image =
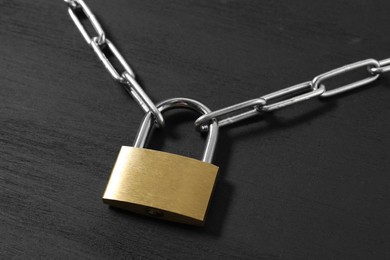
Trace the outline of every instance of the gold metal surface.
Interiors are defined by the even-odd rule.
[[[103,201],[109,205],[131,211],[140,214],[152,216],[171,221],[195,225],[204,225],[207,210],[218,172],[218,167],[195,159],[169,153],[147,149],[122,146],[103,197]]]

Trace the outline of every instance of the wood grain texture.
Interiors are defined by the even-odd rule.
[[[374,83],[355,91],[326,100],[313,100],[221,130],[214,164],[220,166],[219,178],[204,229],[162,222],[109,208],[100,201],[120,147],[131,144],[143,115],[141,110],[123,89],[112,80],[72,23],[62,1],[10,1],[0,0],[0,258],[35,259],[128,259],[132,258],[177,259],[199,258],[208,259],[386,259],[390,258],[390,138],[390,75],[386,75]],[[334,1],[207,1],[173,0],[165,1],[89,0],[88,4],[102,23],[109,37],[132,65],[140,83],[155,101],[181,96],[194,98],[215,109],[260,96],[311,79],[316,75],[345,64],[372,57],[379,59],[390,57],[389,14],[390,2],[358,0]],[[200,156],[204,139],[194,131],[191,125],[197,116],[192,113],[171,112],[167,114],[167,129],[153,133],[149,147],[191,156]],[[329,82],[328,86],[349,82],[349,78],[338,78],[337,82]]]

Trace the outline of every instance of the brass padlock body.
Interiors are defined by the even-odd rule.
[[[131,211],[140,214],[158,217],[162,219],[182,223],[202,226],[204,224],[208,206],[212,194],[218,171],[218,167],[212,164],[191,158],[169,153],[142,148],[138,148],[126,146],[122,146],[103,197],[103,201],[109,205]]]

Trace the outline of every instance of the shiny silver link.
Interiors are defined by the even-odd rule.
[[[349,72],[349,71],[364,67],[367,67],[370,72],[370,68],[380,68],[380,64],[377,60],[373,59],[367,59],[347,65],[341,67],[322,74],[318,76],[313,79],[313,87],[316,88],[326,80],[335,76]],[[375,81],[379,76],[379,74],[375,74],[371,73],[371,76],[355,82],[336,88],[331,90],[327,90],[323,93],[322,93],[320,97],[328,97],[348,91]]]
[[[156,126],[160,128],[165,126],[164,118],[163,118],[162,114],[156,106],[151,100],[134,78],[134,77],[127,72],[123,72],[122,76],[125,80],[123,84],[125,88],[133,97],[138,103],[141,106],[145,113],[151,112],[154,117]]]
[[[92,42],[93,38],[97,37],[97,41],[98,45],[101,45],[105,43],[106,39],[105,33],[102,28],[100,24],[92,12],[87,5],[83,0],[65,0],[65,2],[69,5],[68,12],[71,18],[88,44]],[[90,37],[85,28],[76,14],[75,10],[79,8],[81,8],[81,9],[87,17],[97,34],[97,36]]]
[[[374,74],[380,74],[385,73],[390,71],[390,58],[386,58],[388,59],[380,60],[379,62],[380,68],[372,67],[370,68],[370,72]]]
[[[299,84],[280,90],[252,100],[247,101],[214,111],[203,111],[206,113],[195,121],[195,125],[202,131],[210,131],[209,124],[218,124],[218,126],[226,126],[257,115],[262,112],[267,112],[272,111],[310,99],[317,96],[324,97],[330,97],[359,87],[375,81],[382,73],[390,72],[390,57],[379,61],[372,59],[368,59],[353,63],[330,71],[317,76],[313,80]],[[106,38],[105,33],[100,24],[92,12],[83,0],[64,0],[69,6],[68,10],[69,14],[86,41],[91,46],[110,74],[115,80],[123,84],[125,88],[133,97],[147,114],[147,116],[154,116],[157,127],[162,127],[165,125],[161,110],[155,105],[136,81],[134,72],[112,42]],[[365,66],[371,75],[365,78],[331,90],[327,90],[323,82],[328,79]],[[87,17],[97,34],[97,36],[90,37],[75,12],[77,9],[81,9]],[[107,58],[103,51],[106,46],[125,70],[121,73],[118,72]],[[235,115],[218,120],[218,118],[249,108],[249,111],[242,112]],[[270,100],[282,98],[293,95],[293,97],[288,97],[284,100],[269,104]],[[177,100],[173,100],[176,105]]]
[[[202,131],[207,131],[207,123],[213,119],[217,120],[220,127],[232,124],[247,118],[255,116],[263,112],[267,112],[272,111],[307,100],[320,95],[325,91],[325,87],[322,84],[318,89],[313,89],[312,83],[310,81],[299,84],[268,94],[257,99],[247,101],[224,108],[212,112],[199,117],[195,122],[195,126],[199,128]],[[268,102],[274,99],[281,98],[295,93],[305,91],[303,90],[309,89],[310,91],[272,104],[268,104]],[[253,108],[250,110],[233,116],[218,120],[219,117],[224,116],[230,113],[236,112],[248,108]]]
[[[76,0],[64,0],[65,4],[66,3],[73,8],[76,8],[77,6]]]
[[[126,72],[132,76],[132,77],[136,77],[133,71],[126,61],[120,53],[115,46],[109,39],[105,39],[105,45],[100,45],[98,42],[98,38],[94,37],[90,43],[91,46],[94,51],[104,65],[107,70],[114,79],[122,83],[124,82],[124,78],[122,77],[122,73],[118,73],[118,71],[116,70],[103,52],[101,47],[108,47],[110,51],[113,55],[120,63],[124,70],[124,72]]]
[[[269,112],[307,100],[317,96],[322,97],[329,97],[364,85],[374,81],[378,78],[381,73],[390,71],[390,58],[379,61],[372,59],[368,59],[353,63],[330,71],[322,74],[309,81],[299,84],[262,96],[257,99],[251,100],[217,110],[200,117],[196,120],[195,125],[202,131],[207,131],[207,123],[211,120],[217,120],[220,127],[221,126],[228,125],[259,114],[259,112]],[[366,67],[371,76],[355,82],[327,91],[323,81],[333,77],[362,67]],[[230,117],[218,121],[218,117],[246,108],[251,107],[255,107],[252,110]],[[286,96],[290,96],[296,94],[298,95],[279,101],[275,103],[269,104],[270,100],[282,98]]]
[[[390,71],[390,58],[386,58],[388,59],[380,60],[379,63],[381,68],[380,69],[380,73],[385,73]]]
[[[259,107],[259,110],[267,112],[272,111],[291,105],[310,99],[314,97],[319,96],[325,92],[325,86],[321,85],[315,89],[311,82],[310,81],[299,84],[265,95],[260,98],[264,99],[266,102],[265,106]],[[292,94],[306,90],[307,88],[311,91],[286,99],[272,104],[267,104],[272,100],[277,98],[281,98]]]
[[[68,10],[69,14],[83,36],[88,44],[90,45],[105,67],[110,74],[116,81],[120,82],[138,103],[144,111],[146,113],[150,112],[154,117],[156,126],[162,128],[165,124],[163,116],[135,79],[135,74],[129,65],[111,41],[107,39],[103,30],[96,18],[92,12],[83,0],[64,0],[69,6]],[[87,17],[98,35],[94,37],[90,37],[74,11],[78,9],[81,9]],[[120,63],[124,71],[120,74],[114,67],[103,51],[104,48],[108,48],[111,53]]]
[[[198,118],[195,122],[195,126],[199,127],[200,131],[208,131],[208,126],[210,121],[214,119],[218,119],[219,117],[245,109],[252,108],[251,110],[218,121],[219,127],[224,126],[235,123],[242,120],[259,114],[257,107],[264,105],[266,103],[264,99],[258,98],[259,99],[254,99],[237,104],[218,110],[212,112],[204,115]]]

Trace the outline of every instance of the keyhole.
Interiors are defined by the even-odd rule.
[[[160,210],[152,208],[147,208],[146,210],[146,214],[153,217],[163,217],[164,215],[164,213]]]

